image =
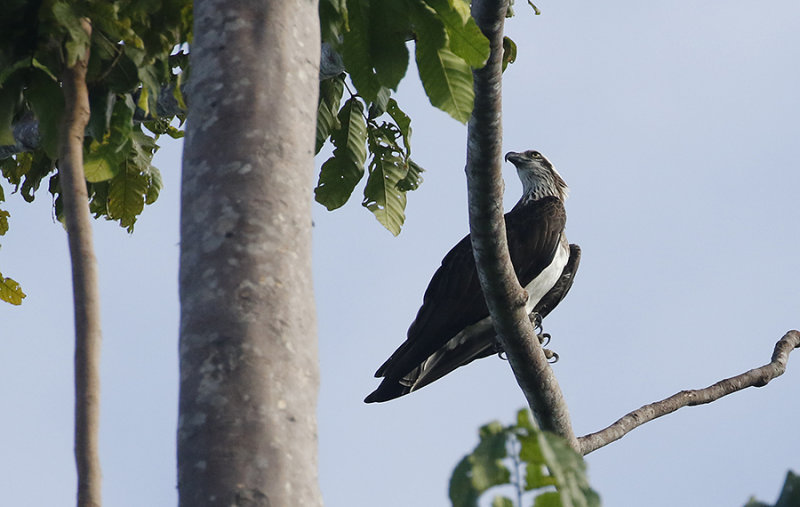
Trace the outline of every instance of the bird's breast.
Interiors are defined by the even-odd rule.
[[[529,295],[526,305],[526,313],[530,314],[536,305],[550,290],[556,283],[561,275],[566,264],[569,258],[569,246],[563,234],[561,240],[551,263],[524,288]]]

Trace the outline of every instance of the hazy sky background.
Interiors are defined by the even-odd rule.
[[[540,149],[555,165],[570,186],[568,237],[584,249],[573,292],[544,323],[562,360],[555,367],[579,435],[601,429],[629,411],[687,388],[699,388],[768,362],[774,343],[789,329],[800,327],[800,226],[798,153],[800,149],[800,3],[793,1],[733,1],[657,2],[626,1],[537,3],[544,14],[538,17],[520,0],[506,30],[519,46],[519,60],[505,72],[505,150]],[[371,374],[403,340],[430,277],[447,251],[468,231],[464,172],[466,128],[428,105],[412,67],[397,97],[412,118],[414,159],[427,170],[422,188],[410,195],[404,232],[395,239],[359,204],[362,184],[345,208],[331,214],[315,203],[314,256],[322,378],[319,408],[320,478],[327,506],[446,507],[449,476],[457,461],[477,443],[477,427],[496,418],[508,424],[525,401],[505,361],[485,358],[410,396],[382,405],[364,405],[361,399],[378,384]],[[104,322],[102,441],[105,504],[111,507],[176,506],[174,441],[177,413],[177,280],[180,143],[166,140],[156,159],[166,183],[158,203],[146,209],[131,237],[113,223],[95,223]],[[28,295],[21,307],[0,304],[0,404],[0,488],[3,506],[73,506],[75,477],[72,456],[72,319],[69,263],[65,234],[53,219],[46,187],[29,206],[4,183],[12,224],[0,251],[0,272],[19,281]],[[774,502],[788,468],[799,471],[800,357],[793,357],[786,374],[764,388],[746,390],[704,407],[687,408],[643,427],[588,457],[590,481],[608,506],[743,505],[751,494]],[[520,185],[509,163],[505,165],[507,210],[519,198]]]

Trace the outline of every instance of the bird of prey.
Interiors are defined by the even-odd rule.
[[[406,340],[377,371],[375,377],[384,377],[379,387],[364,400],[368,403],[388,401],[419,389],[473,360],[497,353],[499,348],[477,274],[469,234],[451,249],[432,278],[424,295],[422,305],[408,331]],[[510,152],[504,158],[514,164],[523,186],[523,196],[505,217],[509,253],[518,279],[529,295],[525,310],[539,323],[565,296],[571,287],[580,260],[580,248],[567,242],[564,231],[566,220],[564,203],[569,188],[549,161],[539,152],[531,150],[520,153]]]

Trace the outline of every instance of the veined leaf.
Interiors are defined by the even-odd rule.
[[[469,6],[461,0],[425,0],[428,5],[435,9],[446,30],[449,40],[449,49],[473,68],[479,68],[486,64],[490,51],[489,41],[483,34],[469,13]]]
[[[463,60],[446,48],[437,48],[429,46],[425,40],[421,38],[417,43],[416,56],[420,77],[427,95],[432,105],[446,112],[459,122],[466,123],[472,111],[474,99],[473,80],[471,69]]]
[[[433,11],[424,6],[418,5],[411,11],[417,36],[416,49],[416,59],[421,81],[429,99],[434,106],[446,112],[461,123],[466,123],[471,113],[474,99],[473,80],[470,66],[448,49],[448,40],[444,27]]]
[[[374,71],[370,50],[369,21],[369,0],[347,0],[349,30],[343,34],[342,51],[342,57],[350,76],[360,95],[369,102],[374,101],[380,88],[380,83]]]
[[[0,272],[0,299],[14,305],[19,305],[22,303],[22,299],[26,297],[26,295],[22,290],[18,282],[10,278],[3,277]]]
[[[364,198],[362,205],[369,209],[381,224],[395,236],[400,233],[405,219],[404,213],[407,201],[406,193],[398,189],[398,182],[406,176],[407,168],[403,160],[390,149],[373,149],[373,158],[370,163],[370,174],[364,190]]]
[[[331,137],[335,147],[333,154],[322,166],[318,183],[315,189],[315,199],[329,210],[337,209],[347,202],[355,186],[363,176],[366,157],[366,124],[363,116],[364,110],[363,104],[354,97],[347,101],[338,114],[339,128],[334,130]]]
[[[319,153],[326,140],[330,136],[331,130],[339,128],[339,124],[336,113],[339,109],[343,92],[343,77],[340,76],[320,81],[316,134],[315,154]]]
[[[144,208],[145,196],[148,190],[149,179],[147,175],[131,168],[127,167],[117,174],[110,182],[108,193],[108,215],[110,219],[119,221],[121,226],[127,228],[128,232],[132,232],[137,218]]]

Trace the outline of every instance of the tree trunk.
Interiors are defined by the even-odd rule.
[[[65,106],[58,157],[59,179],[62,191],[72,270],[76,342],[75,357],[75,452],[78,480],[78,507],[99,507],[101,503],[101,473],[98,449],[100,386],[99,372],[101,337],[98,279],[92,237],[91,220],[88,204],[88,196],[83,167],[83,150],[84,132],[90,116],[88,93],[85,79],[89,54],[88,48],[72,67],[65,68],[62,78],[62,88],[65,100]],[[85,18],[82,23],[84,29],[91,35],[91,25]]]
[[[178,474],[181,507],[246,505],[251,506],[321,506],[317,475],[316,405],[318,386],[316,323],[311,272],[311,196],[320,50],[317,2],[199,0],[195,2],[188,117],[182,183],[180,283],[181,316],[180,339],[180,413],[178,433]]]

